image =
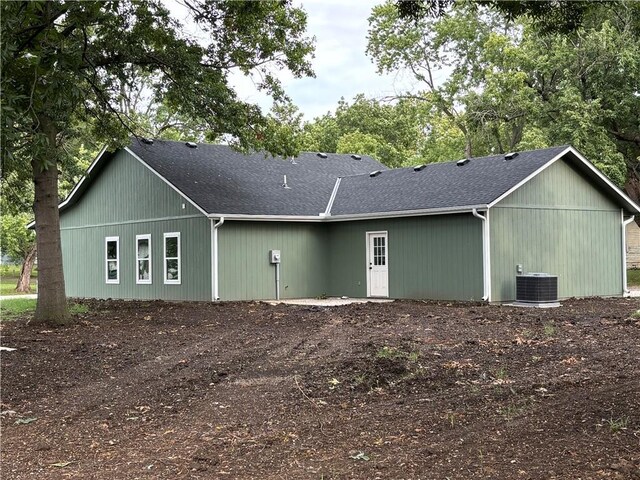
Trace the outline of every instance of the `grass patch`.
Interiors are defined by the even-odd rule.
[[[4,321],[13,320],[18,317],[26,314],[30,314],[34,312],[36,307],[36,299],[30,299],[16,298],[14,299],[0,300],[0,321]],[[69,304],[68,308],[71,315],[75,315],[87,313],[89,309],[86,305],[74,303],[75,304]]]
[[[0,283],[0,295],[4,296],[13,295],[23,295],[28,293],[15,292],[17,282],[17,278],[13,279],[8,279],[3,277]],[[31,289],[31,294],[32,294],[37,292],[37,284],[33,279],[30,283]]]
[[[18,298],[16,299],[0,300],[0,321],[12,320],[16,317],[35,311],[36,305],[36,299],[24,299]]]
[[[631,269],[627,270],[627,282],[629,286],[640,286],[640,269]]]

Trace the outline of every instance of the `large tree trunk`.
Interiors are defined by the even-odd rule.
[[[39,118],[41,131],[47,134],[50,147],[47,154],[47,158],[36,158],[32,161],[33,177],[35,187],[34,206],[38,260],[38,296],[34,322],[59,325],[68,323],[70,319],[67,308],[64,277],[63,272],[58,203],[58,174],[56,158],[56,128],[48,118]],[[46,167],[46,159],[51,163]]]
[[[37,249],[36,244],[34,244],[28,252],[26,257],[23,262],[20,275],[17,284],[15,291],[22,293],[30,293],[30,280],[33,268],[35,262]]]

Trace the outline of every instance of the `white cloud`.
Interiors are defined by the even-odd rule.
[[[304,0],[299,2],[308,14],[307,34],[316,38],[315,58],[311,61],[316,78],[295,79],[289,72],[279,72],[278,76],[288,94],[308,120],[335,109],[341,96],[350,101],[357,93],[363,93],[369,97],[383,97],[395,94],[410,88],[412,82],[400,75],[379,75],[370,58],[365,55],[367,41],[368,19],[375,2],[334,0]],[[266,111],[272,106],[269,97],[256,90],[254,81],[240,74],[234,74],[229,78],[241,99],[258,104]],[[179,19],[186,25],[191,24],[186,9],[174,0],[165,0],[175,17]],[[189,28],[188,33],[199,38],[203,38],[203,34]]]

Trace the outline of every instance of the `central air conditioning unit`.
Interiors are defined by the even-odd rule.
[[[524,306],[541,307],[553,307],[560,306],[558,299],[558,276],[546,273],[529,273],[516,275],[516,304]]]

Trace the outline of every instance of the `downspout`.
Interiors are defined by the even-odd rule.
[[[627,284],[627,266],[626,243],[626,226],[633,221],[635,217],[633,216],[626,220],[624,218],[624,211],[625,210],[621,209],[622,227],[622,276],[623,296],[630,294]]]
[[[487,209],[484,216],[479,214],[476,208],[474,208],[471,213],[476,217],[482,220],[483,224],[483,287],[484,294],[481,300],[489,302],[491,294],[490,258],[490,244],[489,215],[489,210]]]
[[[219,283],[218,260],[219,249],[218,246],[218,228],[223,225],[225,220],[224,217],[220,217],[218,222],[214,223],[214,219],[210,218],[211,230],[211,281],[212,291],[211,293],[212,301],[219,301]]]

